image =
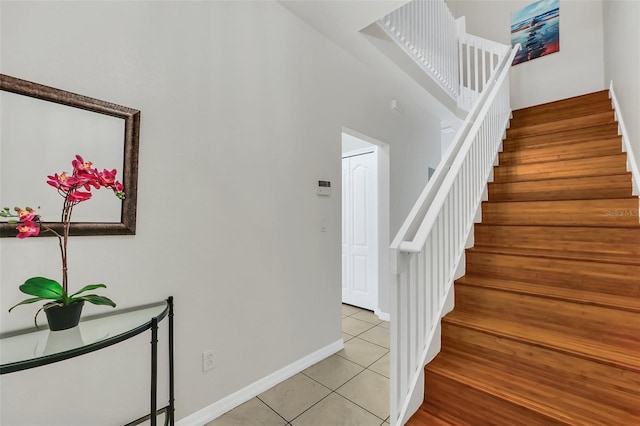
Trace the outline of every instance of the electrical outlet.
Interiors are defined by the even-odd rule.
[[[215,368],[214,357],[214,353],[213,349],[208,351],[202,353],[202,368],[203,372],[205,372],[211,370]]]

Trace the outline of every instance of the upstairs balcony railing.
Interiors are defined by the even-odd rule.
[[[413,0],[381,19],[379,23],[386,33],[401,46],[438,85],[455,101],[460,109],[468,112],[484,89],[500,61],[508,53],[508,46],[466,33],[466,23],[464,17],[456,20],[450,12],[443,0]]]

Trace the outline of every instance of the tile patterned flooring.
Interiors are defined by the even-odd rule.
[[[207,426],[389,426],[389,325],[369,311],[348,305],[342,305],[342,328],[345,344],[343,350],[314,365],[210,422]]]

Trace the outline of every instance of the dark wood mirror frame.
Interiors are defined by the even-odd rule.
[[[86,110],[119,118],[124,119],[124,132],[122,180],[125,189],[126,197],[122,202],[120,222],[105,223],[91,222],[72,222],[70,226],[70,235],[135,235],[136,224],[137,187],[140,111],[119,105],[31,82],[6,75],[0,73],[0,90]],[[18,234],[14,225],[0,222],[0,237],[14,237]],[[42,222],[56,230],[62,234],[62,227],[60,223]],[[53,236],[51,232],[45,232],[40,236]]]

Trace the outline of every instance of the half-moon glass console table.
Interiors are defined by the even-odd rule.
[[[129,339],[148,330],[151,330],[151,363],[150,410],[148,414],[125,425],[130,426],[137,425],[147,421],[153,426],[157,426],[157,415],[165,414],[165,425],[174,425],[174,374],[173,339],[173,297],[169,297],[167,301],[83,319],[78,326],[67,330],[51,332],[47,329],[41,330],[26,330],[8,333],[0,337],[0,374],[6,374],[53,363],[96,351]],[[169,388],[169,402],[167,406],[158,409],[157,404],[158,323],[168,316]]]

